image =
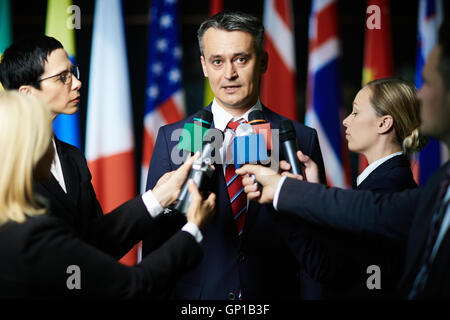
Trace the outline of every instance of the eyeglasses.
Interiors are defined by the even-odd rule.
[[[79,80],[80,78],[80,72],[78,66],[72,66],[70,70],[66,70],[58,74],[41,79],[40,79],[36,82],[40,82],[51,78],[58,77],[59,77],[58,80],[65,84],[65,85],[71,83],[72,79],[72,75]]]

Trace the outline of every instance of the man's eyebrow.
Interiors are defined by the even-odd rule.
[[[238,52],[233,54],[233,58],[240,56],[248,57],[252,55],[251,54],[246,52]],[[221,55],[212,55],[207,59],[210,61],[212,61],[216,59],[220,59],[224,57]]]
[[[222,56],[220,55],[211,55],[208,59],[209,61],[213,61],[213,60],[222,58]]]

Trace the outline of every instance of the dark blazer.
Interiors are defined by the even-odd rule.
[[[217,197],[216,212],[212,220],[203,231],[204,238],[202,244],[204,252],[204,257],[201,263],[179,281],[171,297],[177,299],[236,299],[240,288],[245,299],[292,299],[299,298],[298,274],[298,266],[285,241],[284,235],[280,232],[281,220],[273,211],[272,205],[260,205],[251,201],[248,209],[242,239],[238,237],[225,183],[222,164],[216,165],[213,176],[207,189],[215,193]],[[175,129],[183,128],[184,124],[193,121],[193,115],[179,122],[161,127],[157,137],[148,174],[147,189],[152,188],[160,177],[165,173],[176,169],[179,165],[174,164],[171,160],[171,153],[177,145],[179,141],[171,141],[171,134]],[[295,123],[298,143],[301,150],[312,157],[319,166],[321,175],[325,182],[325,176],[323,162],[316,131],[301,124]],[[263,111],[266,119],[273,126],[278,125],[279,121],[285,118],[264,107]],[[178,215],[166,218],[166,227],[176,230],[184,219]],[[143,255],[150,251],[154,248],[143,241]]]
[[[403,155],[399,155],[391,158],[386,161],[379,166],[366,177],[356,189],[357,190],[368,190],[380,193],[391,193],[405,190],[406,189],[418,187],[414,180],[410,165],[409,159]]]
[[[425,186],[396,193],[388,194],[379,194],[368,191],[343,190],[334,188],[327,188],[321,185],[308,183],[287,178],[281,189],[279,200],[279,209],[317,224],[348,231],[365,236],[378,236],[407,243],[407,248],[403,274],[399,286],[400,297],[406,297],[409,292],[421,266],[421,260],[430,226],[431,220],[437,200],[441,183],[449,178],[450,162],[446,162],[429,180]],[[422,298],[450,298],[450,242],[450,236],[448,232],[444,238],[435,258]],[[292,194],[296,194],[295,201],[292,200]]]
[[[202,255],[200,247],[192,236],[187,232],[179,231],[159,249],[149,255],[138,265],[130,267],[120,264],[116,259],[81,240],[66,223],[60,219],[45,215],[28,218],[24,223],[8,222],[0,227],[0,299],[53,299],[76,298],[105,299],[158,298],[159,292],[171,285],[185,272],[194,266],[200,260]],[[77,266],[79,270],[80,289],[69,289],[67,283],[73,284],[76,273],[68,266]],[[129,225],[139,224],[143,219],[130,216]],[[151,219],[147,214],[146,218],[150,223]]]
[[[91,175],[84,156],[78,148],[58,140],[55,136],[56,150],[60,159],[66,186],[67,195],[63,190],[56,179],[52,176],[48,181],[34,184],[34,192],[43,196],[50,201],[50,215],[63,219],[74,231],[79,237],[85,241],[117,258],[123,257],[138,241],[142,240],[142,236],[150,231],[145,223],[137,224],[131,228],[127,221],[128,217],[126,213],[131,212],[148,214],[141,197],[137,197],[120,206],[108,214],[104,215],[91,183]]]
[[[354,235],[333,230],[325,239],[329,249],[333,251],[332,256],[330,277],[331,283],[323,288],[323,299],[389,299],[395,297],[396,286],[403,270],[403,263],[406,250],[405,242],[396,241],[379,237],[368,237]],[[380,165],[366,177],[356,190],[367,190],[379,193],[390,193],[418,187],[413,177],[408,158],[402,154],[391,158]],[[368,289],[366,281],[371,274],[367,272],[367,268],[372,265],[379,266],[381,273],[381,289]]]

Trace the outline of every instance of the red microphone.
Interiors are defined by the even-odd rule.
[[[263,112],[260,110],[255,110],[251,112],[250,111],[248,118],[248,122],[253,128],[256,134],[262,134],[266,142],[267,150],[272,150],[272,143],[271,128],[270,123],[269,123],[265,120]]]

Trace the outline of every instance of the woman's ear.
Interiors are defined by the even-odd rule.
[[[387,132],[393,127],[394,123],[394,119],[390,115],[386,115],[386,116],[381,117],[381,119],[378,126],[378,132],[381,133],[385,133]]]

